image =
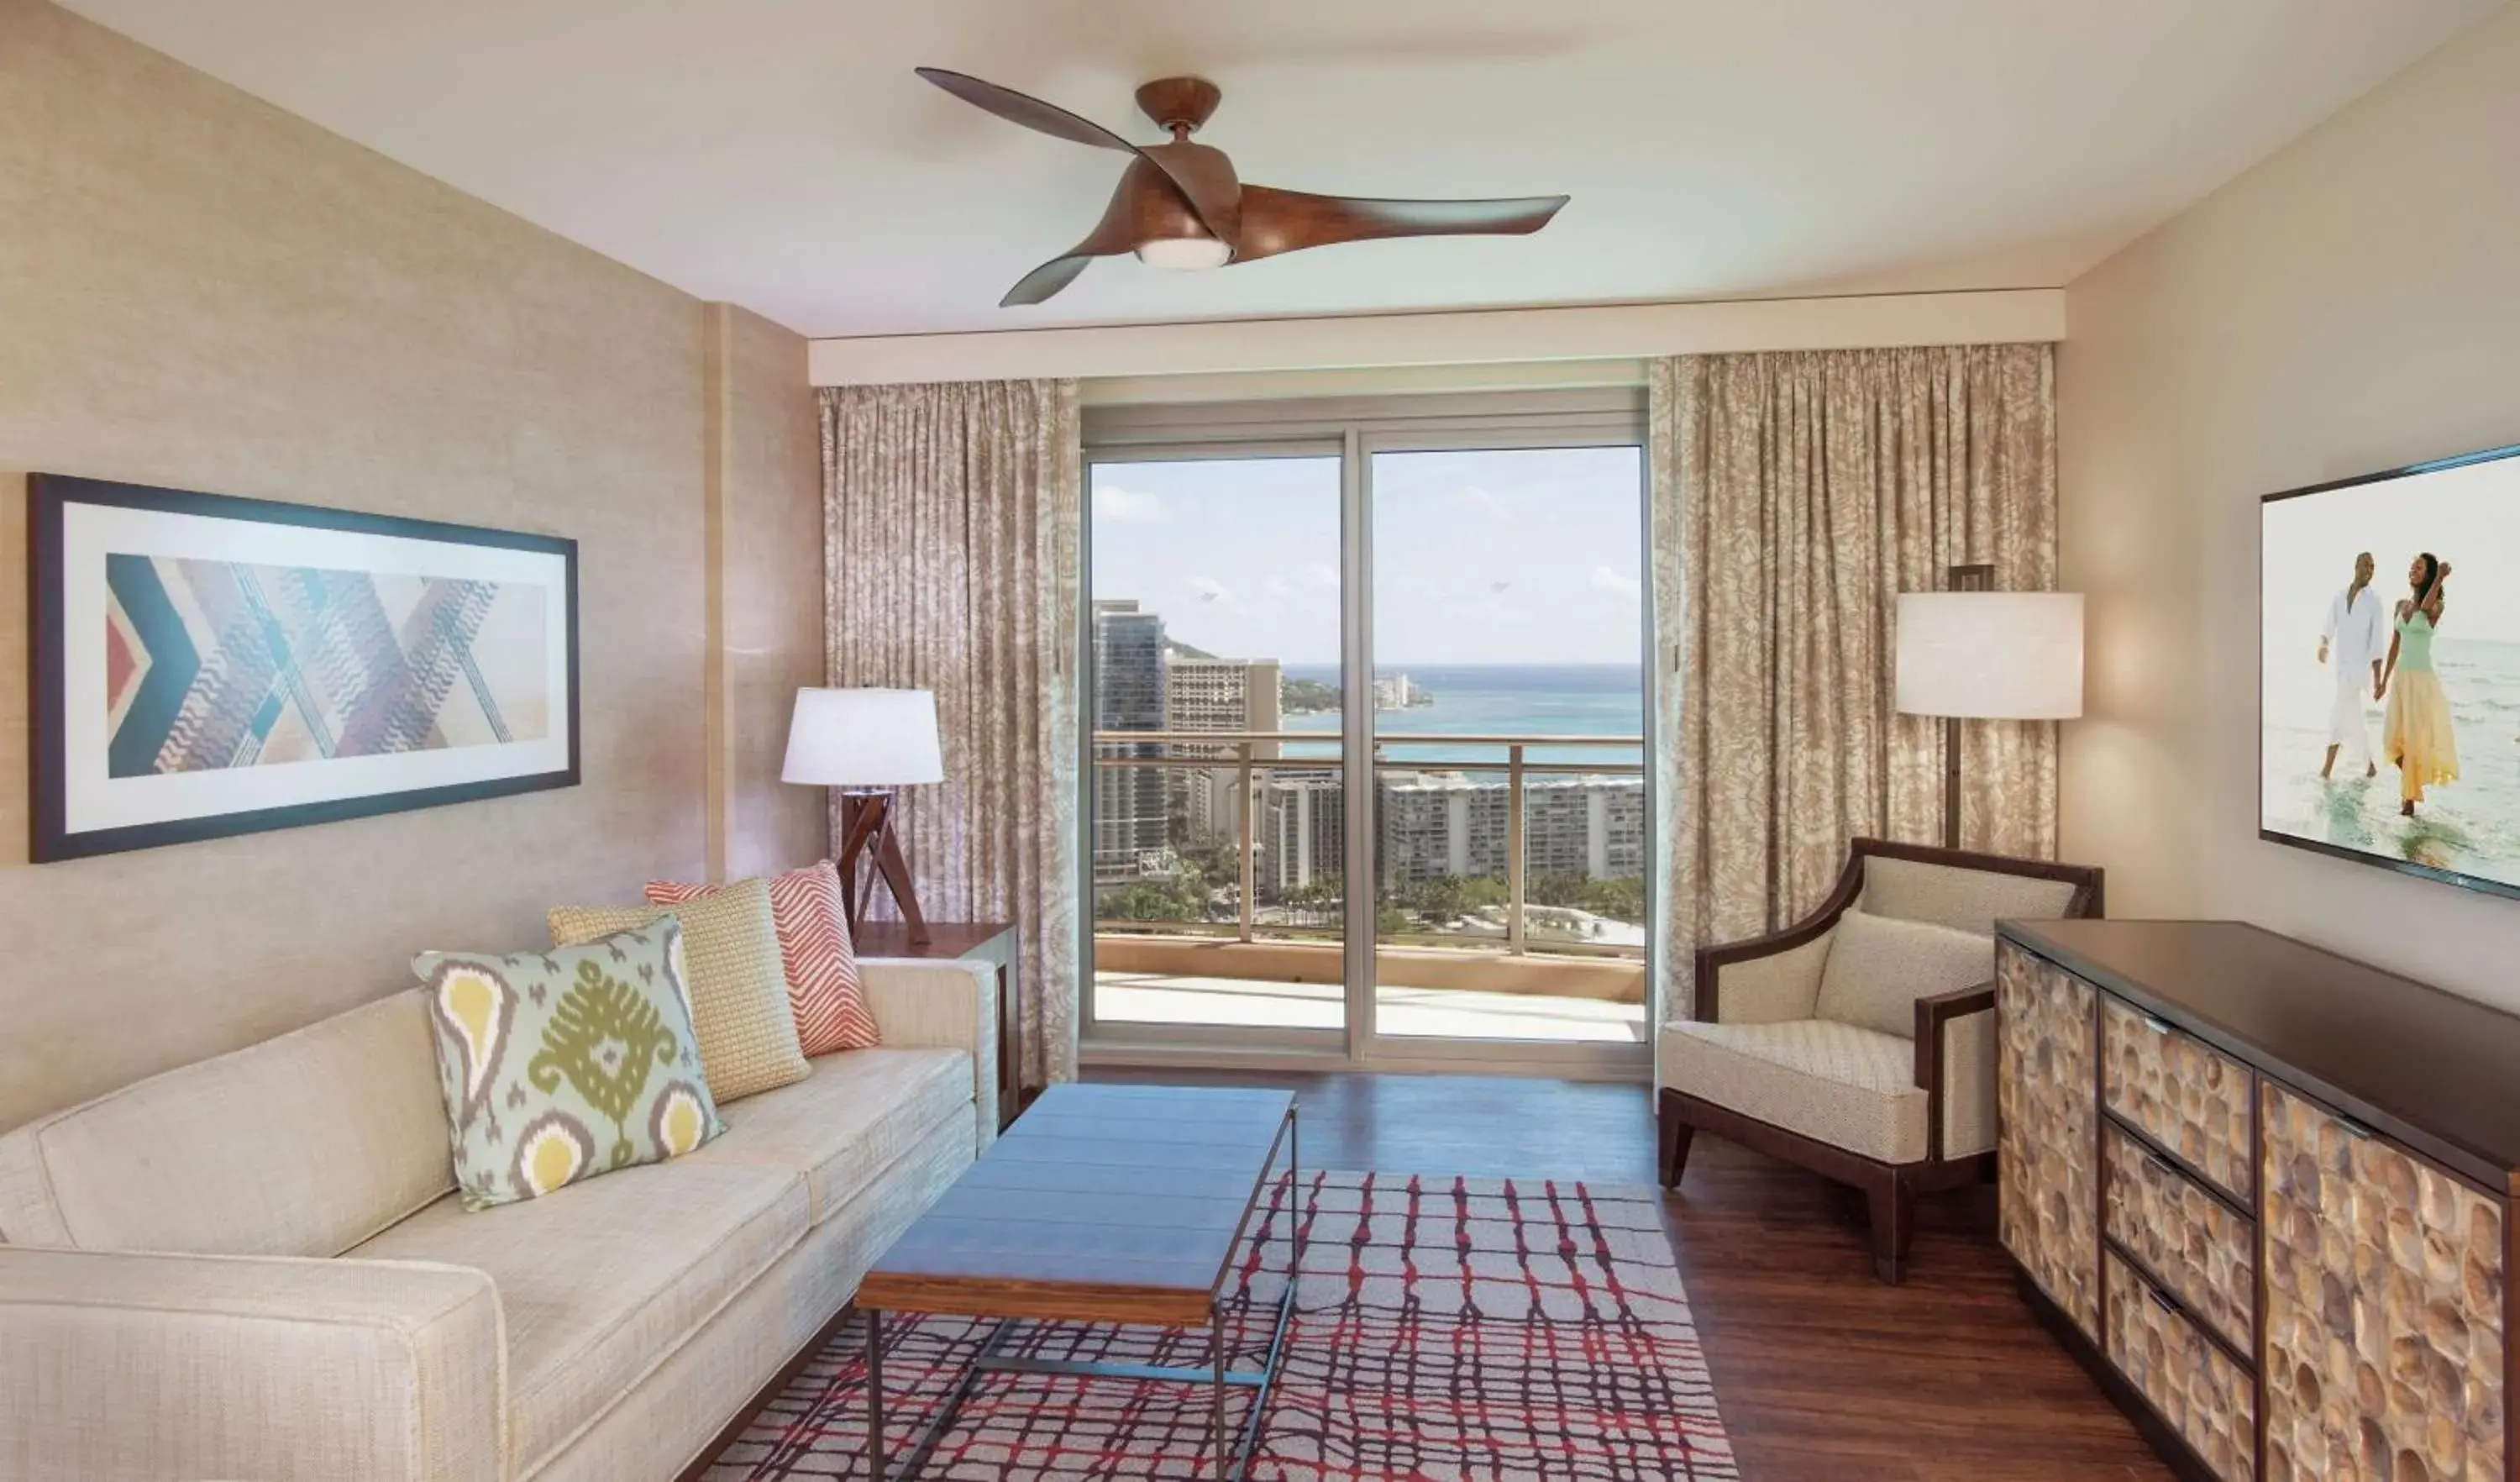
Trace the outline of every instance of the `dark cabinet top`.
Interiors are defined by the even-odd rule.
[[[2247,923],[2231,921],[2003,921],[2001,934],[2213,1045],[2498,1191],[2520,1192],[2520,1018]]]

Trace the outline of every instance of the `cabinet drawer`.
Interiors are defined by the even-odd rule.
[[[2255,1402],[2252,1376],[2206,1337],[2203,1330],[2113,1250],[2106,1253],[2106,1357],[2172,1428],[2177,1431],[2220,1478],[2240,1482],[2255,1476]]]
[[[2139,1260],[2188,1311],[2244,1354],[2254,1350],[2256,1289],[2256,1226],[2113,1123],[2104,1129],[2105,1229],[2108,1237]]]
[[[2247,1066],[2116,999],[2103,996],[2101,1011],[2103,1099],[2107,1108],[2173,1151],[2243,1204],[2253,1204],[2255,1185],[2251,1140],[2252,1074]]]
[[[2266,1294],[2264,1349],[2268,1469],[2276,1478],[2379,1475],[2499,1479],[2505,1475],[2503,1285],[2505,1280],[2504,1206],[2442,1169],[2289,1088],[2269,1082],[2263,1087]]]

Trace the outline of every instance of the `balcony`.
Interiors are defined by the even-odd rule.
[[[1639,762],[1581,759],[1596,751],[1637,753],[1641,737],[1412,735],[1390,738],[1375,756],[1375,1029],[1381,1037],[1637,1044],[1645,1040],[1642,780]],[[1096,1015],[1098,1022],[1337,1029],[1344,1021],[1343,961],[1345,796],[1334,738],[1319,732],[1102,732],[1096,733]],[[1386,748],[1441,749],[1443,761],[1389,760]]]

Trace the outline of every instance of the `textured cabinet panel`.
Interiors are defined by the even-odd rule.
[[[2106,1235],[2144,1264],[2192,1316],[2206,1323],[2243,1353],[2253,1350],[2256,1292],[2256,1228],[2189,1178],[2153,1154],[2123,1130],[2111,1124],[2104,1131]]]
[[[2308,1099],[2270,1083],[2263,1090],[2266,1294],[2265,1350],[2268,1472],[2273,1479],[2386,1478],[2393,1482],[2481,1482],[2504,1478],[2503,1206],[2397,1145],[2354,1127]]]
[[[2250,1137],[2251,1074],[2247,1067],[2175,1029],[2158,1028],[2137,1010],[2113,998],[2102,1000],[2103,1098],[2110,1110],[2137,1126],[2244,1203],[2254,1201],[2254,1169]]]
[[[2093,988],[2052,965],[2006,941],[1998,950],[2000,1238],[2035,1280],[2086,1334],[2098,1338],[2097,1126]]]
[[[2221,1478],[2238,1482],[2255,1476],[2254,1382],[2250,1374],[2207,1339],[2196,1325],[2159,1301],[2141,1276],[2112,1251],[2108,1256],[2106,1357]]]

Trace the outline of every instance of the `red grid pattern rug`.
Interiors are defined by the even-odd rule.
[[[1736,1482],[1737,1476],[1653,1191],[1543,1181],[1489,1181],[1308,1171],[1302,1212],[1308,1238],[1293,1323],[1250,1476],[1256,1482]],[[1210,1391],[1206,1386],[1000,1373],[985,1378],[921,1475],[952,1482],[1075,1482],[1104,1478],[1195,1478],[1209,1475]],[[864,1330],[853,1321],[718,1459],[708,1482],[865,1478]],[[888,1319],[884,1377],[894,1464],[993,1325],[961,1318]],[[1288,1233],[1282,1182],[1228,1290],[1233,1368],[1259,1367],[1284,1279]],[[1205,1365],[1206,1331],[1033,1325],[1004,1351],[1047,1357]],[[1228,1418],[1239,1427],[1251,1394],[1234,1391]]]

